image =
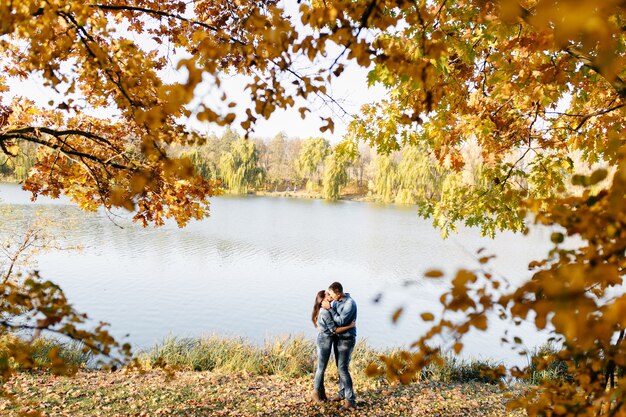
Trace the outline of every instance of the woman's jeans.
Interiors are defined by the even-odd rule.
[[[318,392],[321,395],[325,395],[324,380],[324,374],[327,367],[334,341],[336,336],[327,335],[323,333],[319,333],[316,342],[318,362],[314,380],[314,390]]]
[[[344,337],[338,336],[333,347],[334,349],[334,353],[337,366],[339,379],[339,389],[338,394],[340,398],[346,399],[353,403],[355,402],[355,396],[351,376],[348,369],[352,353],[356,343],[356,337]]]

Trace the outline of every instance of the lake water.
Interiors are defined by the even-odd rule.
[[[268,197],[220,197],[212,200],[211,217],[181,229],[172,223],[160,228],[143,228],[130,222],[127,214],[112,222],[104,213],[83,213],[65,200],[40,199],[35,203],[28,202],[30,196],[16,185],[1,184],[0,203],[25,219],[48,215],[63,223],[56,232],[65,243],[82,245],[80,252],[52,252],[39,256],[38,268],[42,276],[59,284],[76,307],[95,320],[110,322],[112,333],[140,348],[148,348],[169,335],[188,337],[216,334],[246,338],[256,343],[279,336],[303,334],[312,339],[315,335],[310,316],[315,293],[335,281],[340,281],[358,304],[358,336],[376,347],[407,346],[428,328],[418,317],[422,311],[439,311],[438,297],[446,288],[446,280],[423,279],[423,272],[436,267],[450,273],[461,267],[478,268],[476,250],[485,247],[485,253],[498,255],[490,264],[490,269],[515,283],[529,276],[528,262],[545,256],[550,247],[550,230],[533,228],[529,236],[504,232],[494,240],[480,237],[479,230],[461,228],[457,234],[443,240],[428,220],[418,217],[415,208],[352,202],[329,203],[325,201]],[[521,364],[527,361],[499,342],[503,332],[510,325],[491,320],[489,332],[473,332],[466,340],[464,355]],[[547,336],[533,332],[530,324],[510,328],[530,348],[543,343]],[[396,324],[392,323],[391,315],[400,305],[406,309]],[[2,228],[5,233],[16,223],[5,221]]]

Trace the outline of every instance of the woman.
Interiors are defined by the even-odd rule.
[[[349,329],[355,327],[354,322],[347,326],[337,327],[329,310],[321,308],[321,304],[325,300],[332,302],[332,299],[326,290],[320,290],[317,294],[312,314],[312,322],[319,332],[316,342],[318,362],[314,380],[314,391],[311,397],[313,400],[319,402],[327,400],[324,385],[324,375],[330,356],[336,334],[344,332]]]

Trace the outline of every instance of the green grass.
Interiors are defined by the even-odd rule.
[[[492,384],[497,384],[501,379],[494,376],[494,370],[499,366],[496,362],[491,360],[471,359],[461,359],[453,355],[449,354],[443,357],[443,366],[431,365],[422,370],[420,376],[421,380],[437,381],[447,383],[461,383],[474,382]]]
[[[239,371],[255,375],[277,375],[291,378],[311,375],[315,372],[316,350],[314,342],[301,336],[280,338],[268,341],[262,346],[257,346],[244,339],[229,339],[216,336],[212,336],[200,339],[193,339],[170,337],[152,348],[138,355],[139,362],[147,369],[163,367],[171,367],[177,369],[190,371],[210,371],[217,370],[227,372]],[[432,365],[423,370],[415,379],[449,383],[466,382],[497,383],[498,379],[490,375],[497,365],[492,361],[470,359],[466,360],[449,355],[444,358],[444,366]],[[381,355],[390,355],[400,350],[374,350],[364,340],[360,340],[354,350],[350,367],[352,375],[357,381],[368,379],[364,369],[373,362],[382,367]],[[328,366],[327,377],[331,379],[337,379],[337,371],[335,366]]]
[[[260,357],[261,352],[244,339],[231,339],[215,337],[197,339],[168,337],[163,342],[144,352],[139,353],[137,357],[142,365],[148,369],[167,366],[184,370],[203,371],[209,371],[219,369],[226,371],[241,371],[256,374],[262,373],[259,366],[262,362]]]
[[[531,384],[539,384],[543,381],[550,380],[569,380],[571,377],[568,372],[567,364],[558,357],[559,350],[555,344],[551,342],[547,342],[531,352],[529,357],[528,376],[524,381]]]
[[[283,375],[289,377],[295,377],[309,374],[314,371],[315,347],[313,342],[302,337],[293,337],[281,338],[266,342],[263,346],[257,346],[242,338],[225,338],[217,336],[211,336],[199,339],[168,337],[161,343],[146,351],[139,353],[137,357],[142,366],[148,369],[166,366],[183,370],[204,371],[218,370],[228,372],[244,372],[255,375]]]
[[[82,343],[74,341],[68,342],[62,342],[52,338],[37,338],[32,346],[33,350],[33,358],[36,365],[45,366],[50,364],[50,357],[49,355],[52,349],[59,348],[59,355],[67,365],[81,367],[88,367],[93,360],[93,356],[90,352],[85,350],[85,347]]]
[[[161,343],[137,355],[140,364],[147,369],[166,367],[187,371],[245,372],[254,375],[275,375],[292,378],[312,375],[315,371],[316,363],[316,347],[314,341],[301,336],[277,338],[267,341],[261,346],[255,345],[244,339],[229,339],[217,336],[211,336],[199,339],[168,337]],[[363,370],[372,362],[381,363],[379,356],[387,352],[374,350],[363,339],[356,344],[350,367],[354,378],[358,380],[368,379]],[[337,368],[329,365],[326,376],[331,379],[337,379]]]
[[[88,367],[93,363],[93,356],[85,347],[82,343],[73,341],[64,342],[54,338],[39,337],[30,344],[30,350],[33,368],[45,368],[52,364],[51,357],[54,356],[53,351],[57,352],[59,357],[63,360],[66,365],[79,368]],[[9,347],[22,340],[13,334],[3,334],[0,338],[0,361],[13,363],[12,367],[17,365],[12,357],[8,357]]]
[[[301,336],[294,336],[271,339],[259,346],[243,338],[226,338],[218,336],[210,336],[202,338],[185,338],[169,337],[151,348],[136,354],[136,358],[144,369],[166,368],[184,371],[202,371],[241,372],[252,375],[275,375],[288,378],[311,376],[315,372],[316,362],[316,349],[314,341]],[[417,374],[414,380],[450,383],[478,382],[483,383],[497,383],[498,379],[491,376],[491,372],[498,366],[492,361],[469,359],[461,359],[453,355],[448,355],[443,358],[443,365],[430,365]],[[93,355],[85,352],[84,346],[75,342],[64,343],[54,338],[39,338],[32,344],[32,355],[36,367],[45,368],[50,362],[50,352],[57,347],[67,365],[83,368],[94,366],[95,362]],[[377,350],[369,346],[365,340],[360,340],[354,350],[350,367],[353,378],[357,381],[373,382],[372,378],[365,376],[365,370],[372,362],[382,367],[381,355],[394,355],[399,349]],[[533,371],[533,378],[537,379],[561,375],[562,368]],[[337,380],[337,369],[332,363],[327,369],[327,379]],[[538,349],[536,355],[546,355],[548,347]],[[0,359],[2,356],[2,344],[0,339]]]
[[[262,349],[262,359],[264,363],[264,373],[271,375],[282,375],[290,377],[297,377],[313,373],[315,371],[316,353],[316,348],[314,342],[303,337],[285,337],[271,341],[267,341]]]

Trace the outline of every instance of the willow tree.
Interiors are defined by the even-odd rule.
[[[340,151],[331,153],[325,160],[324,164],[323,183],[323,187],[322,194],[325,199],[330,200],[338,200],[341,194],[341,191],[348,181],[348,170],[352,159],[349,153]]]
[[[402,151],[401,158],[397,168],[397,176],[398,188],[395,199],[395,203],[408,204],[419,204],[424,207],[422,210],[428,212],[428,207],[440,201],[442,184],[446,174],[446,169],[436,163],[434,158],[428,149],[422,146],[413,145],[405,147]]]
[[[195,147],[182,153],[182,156],[188,158],[191,162],[196,172],[205,178],[216,178],[217,170],[212,168],[211,159],[209,154],[204,146],[199,147]]]
[[[268,157],[267,177],[269,181],[273,186],[275,192],[279,186],[285,184],[288,180],[288,164],[286,148],[286,142],[288,139],[284,133],[279,133],[272,138],[267,147]]]
[[[263,171],[258,165],[258,154],[255,143],[244,138],[241,138],[231,143],[230,152],[225,153],[220,157],[219,166],[220,176],[228,190],[236,194],[246,194],[250,189],[255,187],[262,182],[263,176]]]
[[[375,170],[373,182],[373,190],[375,195],[383,202],[392,202],[395,195],[397,180],[397,165],[389,155],[381,154],[383,155],[378,155],[374,162],[375,166]]]
[[[303,141],[296,163],[298,173],[302,179],[306,181],[306,188],[311,191],[320,185],[321,176],[323,171],[323,164],[326,157],[330,154],[331,150],[328,141],[322,138],[310,138]]]

